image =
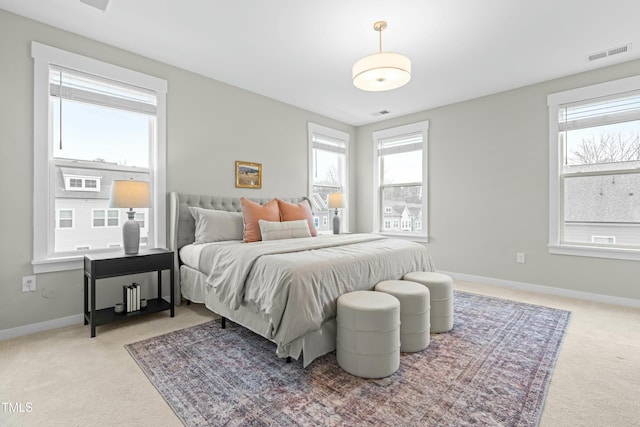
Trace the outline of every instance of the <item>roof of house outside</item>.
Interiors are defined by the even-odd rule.
[[[55,197],[69,199],[110,199],[113,180],[123,180],[134,179],[144,181],[148,180],[149,176],[148,172],[124,171],[119,171],[96,169],[87,168],[65,167],[62,166],[55,169]],[[64,175],[68,176],[91,177],[100,178],[100,191],[86,191],[66,190]]]
[[[572,222],[630,223],[640,222],[640,174],[618,174],[614,172],[610,175],[576,177],[565,178],[565,192],[568,196],[565,201],[565,221]],[[602,165],[580,165],[565,167],[565,172],[583,172],[602,169]],[[631,169],[640,168],[640,161],[620,163],[619,168]]]

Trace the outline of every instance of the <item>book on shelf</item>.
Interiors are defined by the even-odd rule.
[[[136,283],[132,283],[131,285],[123,285],[123,302],[127,313],[140,310],[141,289],[141,285]]]

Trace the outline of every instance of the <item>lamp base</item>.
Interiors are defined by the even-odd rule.
[[[134,255],[138,254],[139,250],[140,236],[140,227],[138,222],[134,220],[135,212],[131,210],[127,211],[128,219],[123,225],[123,241],[124,253],[127,255]]]
[[[334,216],[333,219],[333,234],[340,234],[340,218],[338,215],[338,211],[337,208]]]

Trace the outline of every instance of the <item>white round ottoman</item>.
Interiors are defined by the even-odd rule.
[[[400,352],[416,352],[421,351],[428,347],[430,343],[430,296],[428,288],[418,283],[404,280],[389,280],[378,283],[375,287],[376,291],[387,293],[397,298],[400,303]]]
[[[431,327],[431,332],[436,333],[440,333],[450,331],[453,327],[454,322],[453,311],[453,289],[451,277],[444,274],[431,272],[413,272],[405,275],[403,280],[406,280],[419,283],[429,288],[431,307],[430,311]]]
[[[370,291],[356,291],[341,295],[337,301],[337,336],[336,349],[337,361],[340,367],[349,373],[363,378],[380,378],[388,376],[395,372],[399,367],[400,361],[400,304],[397,298],[385,293]]]

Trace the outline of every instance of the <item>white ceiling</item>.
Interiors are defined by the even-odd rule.
[[[0,8],[151,58],[189,70],[241,88],[357,126],[617,63],[640,58],[640,1],[632,0],[225,0],[110,0],[105,12],[76,0],[0,0]],[[378,35],[372,28],[376,20],[387,20],[388,28],[383,34],[383,50],[402,53],[412,60],[412,79],[405,87],[387,92],[362,92],[351,84],[351,67],[356,60],[378,50]],[[631,52],[591,62],[586,61],[586,55],[624,45],[632,42]],[[380,110],[388,110],[390,115],[376,115]]]

